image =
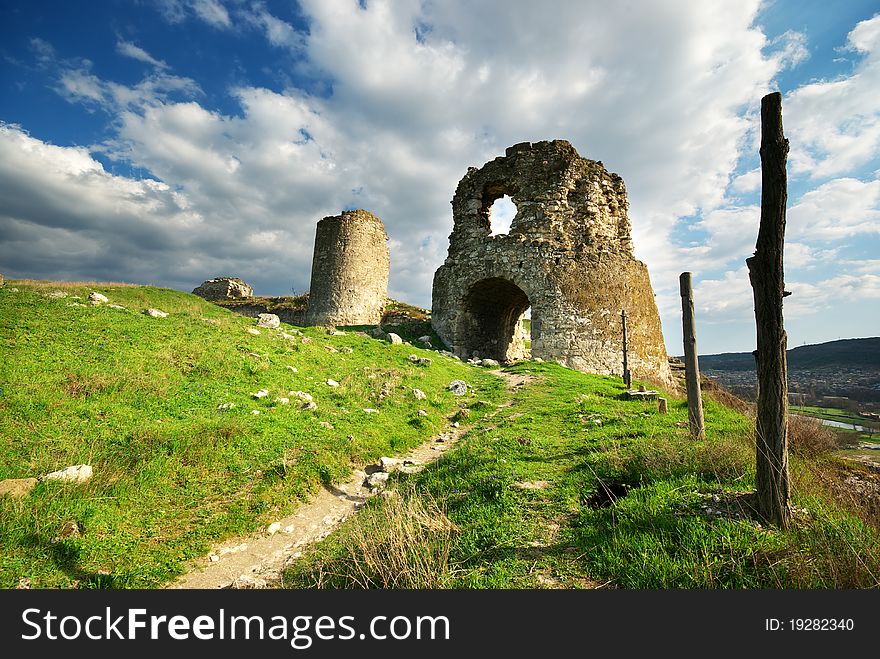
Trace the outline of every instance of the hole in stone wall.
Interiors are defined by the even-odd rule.
[[[490,236],[505,235],[509,233],[512,222],[516,214],[517,209],[511,198],[507,194],[495,200],[489,210],[489,218],[491,230]]]

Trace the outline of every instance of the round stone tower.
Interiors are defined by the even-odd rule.
[[[343,211],[342,215],[325,217],[317,225],[312,267],[309,301],[306,323],[310,325],[373,325],[379,323],[386,302],[390,260],[387,235],[381,220],[365,209]]]

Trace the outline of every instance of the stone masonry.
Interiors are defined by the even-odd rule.
[[[211,301],[248,298],[253,296],[253,288],[240,279],[228,277],[219,277],[206,281],[192,291],[192,293],[207,300]]]
[[[517,330],[524,312],[531,306],[531,356],[554,361],[584,372],[622,375],[621,311],[626,309],[631,374],[672,384],[659,316],[646,266],[634,257],[624,180],[606,171],[602,163],[582,158],[566,140],[516,144],[480,169],[471,167],[458,186],[452,201],[454,222],[447,259],[434,275],[432,324],[436,332],[460,358],[480,357],[508,361],[524,355],[522,335]],[[518,209],[508,234],[491,236],[490,219],[492,203],[508,194]]]
[[[386,302],[390,260],[387,235],[381,220],[366,210],[347,210],[338,216],[324,217],[317,225],[306,323],[310,325],[374,325],[379,323]]]

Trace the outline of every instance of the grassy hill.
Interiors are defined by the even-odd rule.
[[[11,587],[26,577],[34,587],[155,587],[182,571],[186,559],[206,553],[211,540],[256,529],[272,517],[288,512],[322,484],[342,479],[357,465],[413,447],[442,428],[457,399],[447,389],[451,379],[465,379],[485,399],[496,397],[503,386],[497,377],[446,357],[408,345],[395,346],[363,335],[330,336],[324,328],[246,331],[257,323],[188,294],[166,289],[117,285],[86,285],[7,281],[0,293],[0,479],[35,477],[82,462],[94,466],[95,476],[86,485],[61,485],[43,480],[28,497],[0,499],[0,587]],[[86,298],[94,289],[125,309],[89,305]],[[315,411],[304,411],[290,391],[308,392],[317,404]],[[419,366],[406,359],[411,353],[434,360],[430,366]],[[170,314],[167,318],[153,318],[141,313],[152,306]],[[417,401],[412,389],[422,389],[428,399]],[[269,393],[261,399],[252,396],[262,388]],[[288,405],[272,402],[281,397],[291,399]]]
[[[880,367],[880,336],[871,338],[846,339],[811,345],[800,346],[787,350],[787,357],[789,369],[855,368]],[[701,355],[699,359],[701,368],[716,370],[746,371],[755,369],[754,357],[748,352],[740,353],[724,353],[712,355]]]
[[[786,531],[763,527],[751,514],[754,468],[753,420],[706,396],[707,441],[694,442],[688,438],[686,402],[670,396],[670,414],[659,415],[655,402],[626,400],[620,378],[582,374],[553,364],[527,361],[503,369],[521,383],[510,391],[496,374],[411,345],[395,346],[351,330],[340,336],[325,328],[256,329],[256,321],[184,293],[148,287],[12,282],[0,289],[0,479],[39,476],[70,465],[89,463],[96,473],[87,484],[65,485],[43,480],[26,497],[0,497],[0,587],[12,587],[27,578],[32,587],[159,587],[218,539],[255,530],[291,511],[320,486],[344,479],[355,466],[409,449],[447,426],[452,412],[471,428],[457,446],[419,474],[394,474],[389,487],[400,496],[377,497],[288,571],[285,585],[301,587],[511,587],[756,588],[877,587],[880,583],[880,486],[875,474],[837,460],[833,438],[805,425],[792,434],[791,470],[795,525]],[[447,388],[451,379],[463,379],[475,388],[464,412]],[[291,391],[309,392],[318,408],[303,411]],[[93,289],[107,295],[111,303],[92,306],[84,299]],[[142,314],[149,306],[169,313],[165,319]],[[429,366],[410,362],[410,353],[433,360]]]

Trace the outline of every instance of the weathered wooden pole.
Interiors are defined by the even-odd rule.
[[[786,334],[783,322],[783,298],[789,294],[784,289],[783,255],[787,192],[786,162],[790,144],[783,134],[781,94],[777,92],[763,97],[761,105],[761,141],[760,152],[762,172],[761,216],[755,254],[746,260],[754,298],[757,338],[756,362],[758,387],[756,433],[756,483],[758,512],[767,523],[787,528],[791,521],[787,426],[788,407],[787,386]]]
[[[622,310],[621,315],[622,321],[623,343],[623,378],[625,386],[629,389],[631,388],[631,374],[628,367],[628,348],[627,325],[627,318],[626,311]]]
[[[696,345],[695,322],[692,283],[692,273],[683,271],[680,276],[680,291],[682,302],[682,312],[684,355],[688,406],[688,412],[690,435],[692,439],[699,440],[705,439],[704,419],[700,383],[700,377]]]

